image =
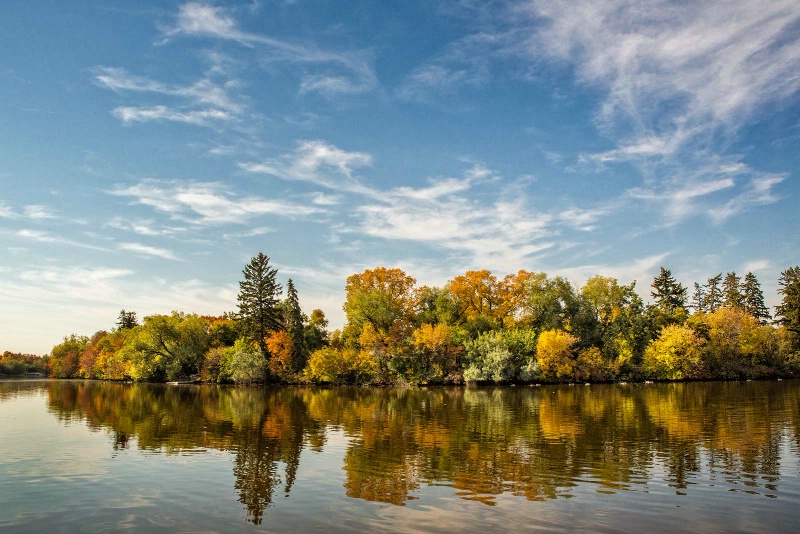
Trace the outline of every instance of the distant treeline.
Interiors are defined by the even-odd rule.
[[[285,299],[268,257],[260,252],[244,269],[238,299],[239,310],[216,317],[180,313],[145,317],[141,325],[134,313],[122,309],[115,330],[98,332],[90,337],[72,335],[53,348],[47,360],[52,376],[144,381],[200,380],[211,382],[254,383],[270,382],[351,384],[500,382],[552,382],[632,380],[742,379],[799,375],[800,371],[800,266],[785,270],[778,281],[782,301],[772,318],[756,275],[748,272],[743,279],[733,272],[710,277],[705,284],[694,284],[693,297],[664,267],[651,283],[652,303],[646,305],[635,289],[635,282],[624,286],[612,277],[593,276],[579,289],[563,278],[523,270],[500,279],[487,270],[469,271],[450,280],[444,287],[416,286],[416,281],[401,270],[379,267],[350,276],[346,282],[346,326],[329,334],[323,311],[303,314],[292,279],[287,283]]]
[[[0,376],[23,376],[29,374],[40,374],[45,375],[49,373],[48,358],[30,354],[13,353],[9,351],[4,351],[0,357]]]

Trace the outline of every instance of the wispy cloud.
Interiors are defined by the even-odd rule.
[[[238,167],[249,173],[271,175],[286,180],[307,182],[333,189],[342,189],[354,193],[369,194],[371,190],[361,184],[354,174],[356,169],[371,165],[372,157],[364,152],[350,152],[319,140],[301,141],[295,150],[277,159],[272,159],[259,163],[250,162],[240,163]]]
[[[152,106],[119,106],[112,111],[113,115],[125,123],[157,121],[171,121],[204,126],[235,122],[241,119],[246,107],[241,96],[234,97],[231,92],[239,83],[234,79],[227,79],[221,82],[215,81],[208,77],[186,86],[166,84],[150,79],[130,74],[125,69],[99,66],[94,69],[94,81],[96,85],[120,93],[147,93],[179,100],[176,105],[159,104]]]
[[[138,243],[126,242],[128,243],[121,243],[117,246],[121,250],[128,251],[147,256],[152,256],[175,261],[183,261],[171,251],[166,249],[150,246]]]
[[[54,235],[46,231],[29,229],[20,229],[15,234],[17,237],[40,243],[55,244],[72,247],[78,247],[93,250],[105,251],[105,248],[86,243],[80,242]]]
[[[21,209],[15,209],[0,202],[0,218],[37,221],[57,219],[58,215],[50,207],[38,204],[22,206]]]
[[[278,61],[311,65],[324,65],[335,70],[323,73],[306,73],[300,84],[300,93],[318,93],[330,96],[338,94],[357,94],[372,90],[377,86],[377,79],[371,64],[371,54],[362,51],[352,52],[333,52],[291,43],[262,34],[253,33],[242,30],[229,9],[194,2],[190,2],[180,6],[174,26],[164,31],[165,42],[179,36],[191,36],[221,39],[235,42],[246,47],[255,47],[267,49],[270,53],[264,57],[264,61]]]
[[[120,107],[116,108],[112,111],[113,115],[125,123],[136,122],[143,122],[167,120],[168,121],[179,122],[201,126],[207,126],[215,121],[223,121],[230,120],[234,117],[229,113],[225,111],[212,109],[208,110],[186,111],[180,111],[161,105],[150,108],[132,107]]]
[[[647,182],[659,193],[642,195],[640,190],[631,191],[632,196],[662,201],[666,218],[674,223],[697,214],[692,201],[718,191],[744,187],[747,191],[731,200],[727,194],[707,198],[704,206],[717,224],[749,208],[780,200],[773,188],[782,178],[755,170],[733,173],[719,169],[708,173],[726,149],[725,141],[766,106],[783,100],[800,90],[800,34],[796,30],[800,17],[796,2],[787,0],[764,3],[759,1],[682,3],[659,0],[633,6],[625,0],[558,2],[536,0],[518,6],[516,14],[527,13],[536,22],[523,50],[534,62],[546,58],[572,63],[580,80],[605,91],[605,97],[597,113],[597,124],[618,146],[608,151],[582,155],[581,162],[603,165],[629,161],[638,166]]]
[[[113,195],[132,198],[135,203],[149,206],[175,219],[198,225],[209,226],[229,224],[243,224],[253,218],[269,215],[294,218],[305,217],[324,212],[321,208],[277,199],[271,199],[255,196],[239,196],[227,190],[219,183],[168,182],[150,179],[146,179],[134,185],[125,187],[120,186],[108,192]]]

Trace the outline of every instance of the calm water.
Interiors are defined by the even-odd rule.
[[[518,530],[800,532],[800,383],[794,381],[734,383],[384,390],[380,389],[229,388],[210,386],[161,386],[72,381],[0,381],[0,530],[42,532],[104,531],[122,529],[149,531],[454,531]]]

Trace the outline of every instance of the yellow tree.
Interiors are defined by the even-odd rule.
[[[269,361],[269,369],[272,374],[281,378],[286,378],[291,375],[292,367],[292,360],[293,342],[288,333],[284,330],[279,330],[273,332],[265,338],[265,345],[271,357]]]
[[[647,377],[659,379],[677,380],[703,377],[703,340],[691,327],[682,325],[670,325],[663,328],[658,339],[651,342],[645,351],[642,363],[643,370]]]
[[[463,275],[457,276],[450,281],[447,287],[455,302],[457,320],[461,323],[471,323],[476,326],[481,320],[489,322],[488,329],[497,327],[502,320],[503,311],[503,292],[502,283],[487,269],[475,271],[468,271]]]
[[[548,330],[541,333],[537,342],[536,350],[539,367],[542,378],[546,380],[567,379],[573,376],[575,365],[573,346],[577,341],[576,337],[562,330]]]

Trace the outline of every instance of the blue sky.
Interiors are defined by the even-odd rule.
[[[211,314],[234,310],[242,266],[260,250],[270,256],[282,282],[293,277],[304,309],[323,308],[335,328],[343,323],[344,284],[347,275],[380,265],[402,268],[420,283],[440,285],[469,269],[489,268],[498,276],[524,269],[566,276],[578,286],[595,273],[638,282],[639,293],[647,298],[652,278],[663,264],[688,286],[720,272],[757,273],[769,305],[775,305],[779,271],[798,263],[798,163],[800,159],[800,6],[794,1],[625,2],[620,0],[395,2],[310,0],[215,3],[9,1],[3,2],[0,35],[0,350],[45,353],[65,335],[111,328],[120,309],[134,310],[141,316],[178,310]]]

